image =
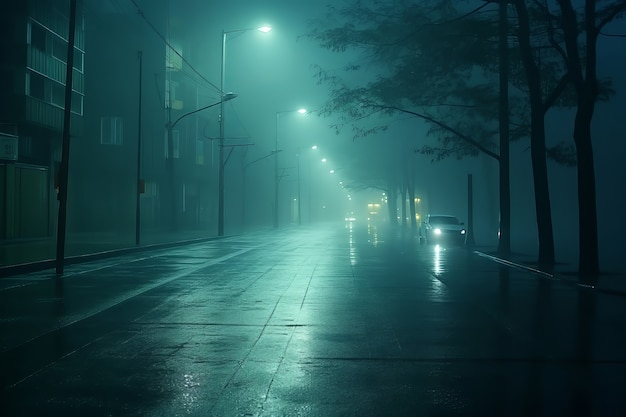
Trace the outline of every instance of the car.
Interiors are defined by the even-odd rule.
[[[459,221],[457,217],[452,215],[438,215],[428,215],[426,221],[423,222],[421,230],[421,236],[424,240],[426,244],[439,244],[443,243],[460,245],[465,244],[466,236],[466,230],[463,223]]]

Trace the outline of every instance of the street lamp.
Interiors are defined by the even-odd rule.
[[[218,236],[224,236],[224,130],[225,126],[224,113],[224,100],[222,100],[220,108],[220,115],[219,122],[220,126],[219,147],[219,163],[218,186]],[[261,27],[228,31],[222,31],[221,67],[220,90],[225,97],[224,89],[225,67],[225,57],[227,34],[232,33],[240,33],[255,30],[265,33],[271,31],[271,27],[266,25]]]
[[[188,116],[209,108],[219,105],[223,105],[224,102],[231,100],[237,97],[238,95],[232,92],[228,92],[222,96],[222,100],[197,109],[182,115],[172,123],[171,122],[170,128],[173,128],[179,121]]]
[[[138,51],[139,66],[138,99],[138,126],[137,149],[137,162],[136,166],[137,170],[136,174],[136,196],[135,229],[135,242],[136,246],[140,246],[140,231],[141,227],[140,204],[140,196],[142,191],[141,182],[141,144],[142,134],[141,130],[142,120],[142,74],[143,62],[142,51]]]
[[[273,227],[278,229],[278,222],[279,188],[279,183],[280,179],[278,165],[278,152],[279,154],[278,145],[278,123],[279,115],[283,113],[288,113],[297,112],[301,114],[306,114],[307,110],[303,108],[295,110],[276,111],[275,128],[275,181],[274,204],[274,212]]]
[[[237,94],[231,92],[226,94],[222,95],[221,100],[217,102],[208,105],[184,114],[179,117],[173,122],[171,122],[171,105],[168,109],[168,121],[166,125],[167,130],[168,150],[168,158],[173,158],[173,149],[172,145],[173,137],[173,130],[174,126],[184,118],[191,115],[206,109],[219,105],[223,105],[224,102],[231,100],[237,97]],[[171,187],[173,187],[174,180],[173,179],[173,173],[174,172],[170,171],[170,176]],[[172,205],[174,206],[175,203],[172,197]],[[172,209],[172,216],[176,215]]]

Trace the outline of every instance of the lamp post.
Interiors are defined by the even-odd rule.
[[[219,105],[223,105],[224,102],[231,100],[237,97],[237,94],[230,92],[222,95],[221,100],[203,107],[197,109],[182,115],[176,119],[172,124],[171,120],[171,105],[168,109],[168,122],[166,126],[167,127],[168,149],[168,154],[169,158],[173,158],[173,150],[172,146],[173,134],[173,129],[176,124],[184,118],[191,115],[206,109]],[[172,183],[173,185],[173,178]]]
[[[142,66],[143,64],[142,51],[138,51],[139,67],[139,80],[138,103],[138,126],[137,149],[137,162],[136,166],[137,170],[136,181],[137,181],[136,200],[135,227],[135,242],[136,246],[140,246],[140,239],[141,219],[140,214],[141,210],[140,205],[140,196],[142,192],[141,179],[141,142],[142,136],[141,129],[142,117],[141,119],[142,103]]]
[[[224,102],[231,100],[237,97],[238,95],[232,92],[223,95],[221,100],[217,102],[208,105],[197,109],[182,115],[169,125],[170,129],[174,127],[179,121],[186,117],[206,109],[219,105],[223,105]]]
[[[60,276],[64,272],[67,205],[67,191],[69,174],[68,173],[70,150],[70,141],[71,137],[70,132],[73,68],[73,64],[75,36],[76,14],[77,4],[76,0],[71,0],[69,14],[69,29],[68,42],[64,104],[65,102],[64,111],[62,141],[61,160],[59,175],[59,206],[57,226],[57,238],[55,268],[56,274]]]
[[[218,188],[218,236],[224,236],[224,133],[225,129],[224,106],[224,100],[221,100],[219,123],[220,124],[219,147]],[[220,91],[225,95],[224,90],[225,68],[225,58],[227,34],[231,33],[246,32],[252,30],[258,30],[264,33],[270,32],[272,28],[269,26],[261,26],[261,27],[228,31],[222,30],[221,62]]]
[[[278,122],[280,114],[285,113],[297,112],[301,114],[306,114],[307,110],[303,108],[295,110],[276,111],[275,128],[275,169],[275,185],[274,200],[273,227],[278,229],[278,223],[279,213],[278,209],[279,201],[279,186],[280,178],[279,174],[278,153],[279,153],[278,146],[279,139],[278,138]]]

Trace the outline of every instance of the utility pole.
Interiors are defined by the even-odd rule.
[[[169,224],[173,230],[177,230],[176,207],[174,171],[174,157],[173,134],[172,114],[171,113],[172,108],[171,89],[171,81],[168,93],[167,122],[167,135],[168,141],[167,145],[168,153],[166,161],[166,168],[168,180],[168,191],[165,195],[169,195]]]
[[[221,68],[220,85],[220,94],[222,95],[220,105],[219,128],[220,126],[219,147],[218,187],[218,236],[224,236],[224,169],[224,148],[225,122],[224,93],[225,59],[226,37],[226,32],[222,30]]]
[[[140,196],[142,192],[141,175],[141,150],[142,140],[141,136],[142,132],[142,71],[142,51],[138,51],[139,65],[139,80],[138,103],[138,126],[137,149],[137,181],[136,185],[137,189],[136,193],[135,240],[136,246],[140,246],[140,226],[141,220],[140,211]]]
[[[172,194],[170,194],[174,197],[173,157],[173,129],[179,121],[191,115],[206,109],[219,105],[223,107],[223,103],[237,97],[237,94],[231,92],[222,95],[220,101],[203,107],[184,114],[172,122],[171,109],[171,96],[170,96],[167,116],[168,120],[166,125],[168,137],[168,167],[170,171],[170,178]],[[175,210],[176,206],[172,197],[172,215],[174,227],[176,230],[176,221]],[[220,166],[223,168],[227,161],[224,161],[223,153],[220,154]],[[223,145],[219,147],[223,150]],[[221,230],[223,234],[223,226]],[[220,142],[224,142],[221,139]]]
[[[64,263],[67,211],[67,196],[70,141],[71,109],[72,88],[73,80],[73,65],[76,19],[76,0],[70,0],[68,44],[66,67],[66,77],[65,86],[63,131],[61,160],[59,174],[59,205],[57,229],[56,268],[56,274],[61,275],[64,271]]]

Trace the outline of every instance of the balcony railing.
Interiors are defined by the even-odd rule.
[[[61,108],[32,97],[26,96],[25,121],[29,123],[37,124],[61,132],[63,127],[64,110]],[[71,118],[71,135],[78,136],[82,133],[83,118],[79,115],[72,113]]]
[[[27,47],[27,67],[53,80],[65,85],[66,73],[66,64],[50,55],[44,53],[38,49],[30,46]],[[73,74],[72,86],[73,90],[83,94],[84,90],[84,74],[74,69]]]

